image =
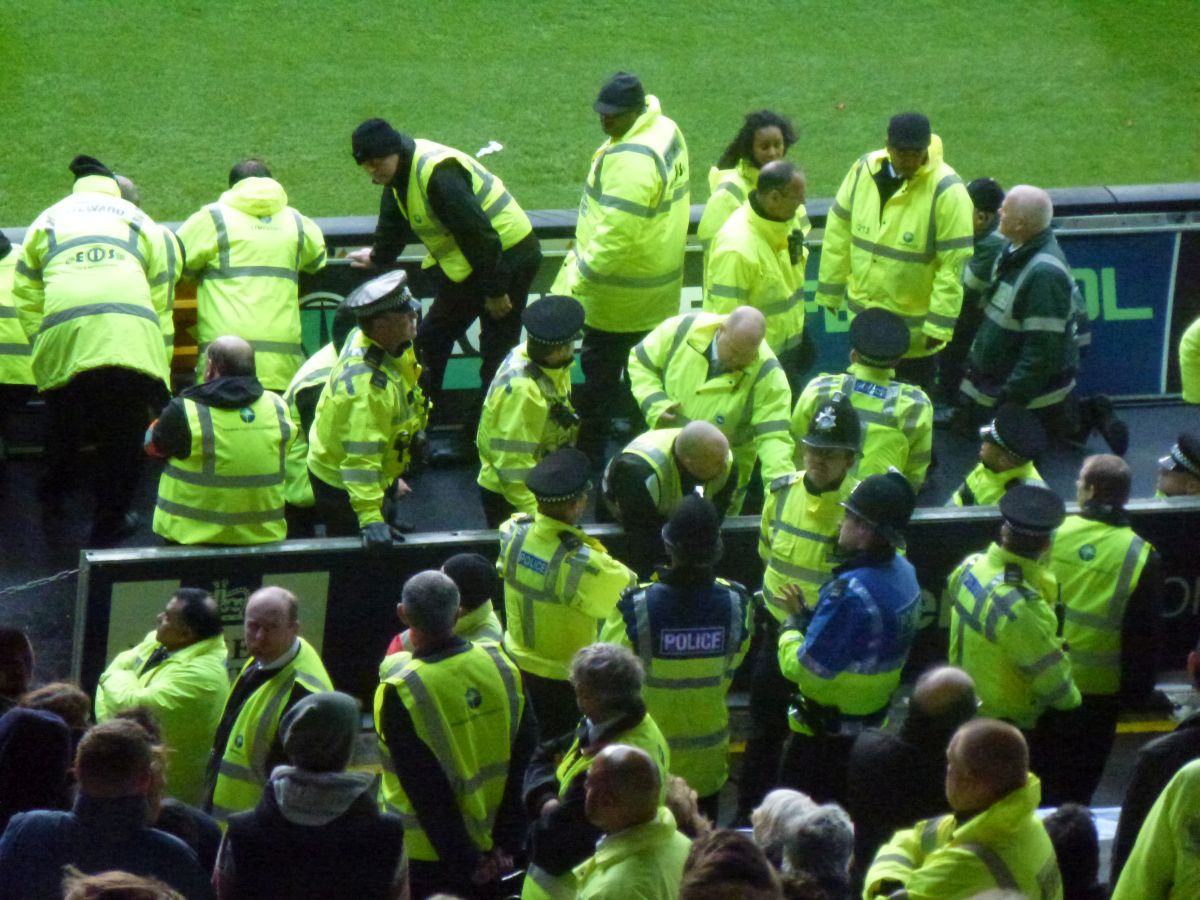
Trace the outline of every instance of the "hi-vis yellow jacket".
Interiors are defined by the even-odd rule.
[[[132,204],[122,199],[115,179],[91,174],[75,181],[72,193],[41,214],[27,231],[20,259],[16,262],[13,293],[19,321],[32,346],[32,367],[39,391],[61,387],[82,371],[111,366],[131,369],[165,382],[168,375],[161,326],[167,295],[150,287],[166,268],[156,225]]]
[[[697,237],[704,249],[706,254],[713,239],[732,213],[742,205],[756,187],[759,170],[743,159],[734,168],[721,170],[714,166],[709,170],[708,179],[711,194],[704,208],[697,230]],[[803,203],[797,210],[788,231],[798,228],[807,238],[812,226]],[[809,254],[805,246],[800,269],[802,273]]]
[[[889,159],[886,149],[868,153],[856,161],[841,184],[827,220],[818,279],[817,300],[836,312],[847,298],[851,313],[878,305],[903,316],[912,334],[908,357],[926,356],[933,352],[925,347],[927,337],[949,342],[962,304],[962,268],[973,252],[972,203],[958,175],[943,161],[941,138],[933,136],[927,160],[880,209],[879,192],[872,178]]]
[[[206,345],[222,335],[237,335],[254,346],[259,380],[267,389],[283,393],[304,360],[298,299],[299,272],[318,272],[326,263],[325,239],[315,223],[288,205],[285,189],[272,178],[253,177],[238,181],[215,202],[192,215],[177,233],[185,251],[185,274],[197,282],[197,311],[200,357],[196,377],[202,381]]]
[[[678,311],[682,283],[684,250],[689,217],[689,163],[686,143],[675,122],[663,115],[657,97],[648,95],[645,110],[622,138],[607,141],[594,153],[580,206],[575,239],[550,292],[573,296],[585,306],[587,325],[608,332],[646,332]]]
[[[32,348],[17,319],[17,312],[12,299],[12,285],[15,267],[22,250],[20,244],[12,246],[10,251],[0,262],[0,385],[34,385],[31,362]]]

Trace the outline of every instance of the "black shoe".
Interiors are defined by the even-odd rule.
[[[138,529],[142,522],[141,516],[133,512],[127,512],[120,518],[115,520],[101,521],[94,523],[88,543],[89,547],[100,549],[115,546],[125,539],[133,535]]]
[[[1129,442],[1129,429],[1127,424],[1116,415],[1111,399],[1105,395],[1096,395],[1087,401],[1090,408],[1091,423],[1108,445],[1114,454],[1123,457],[1128,450]]]

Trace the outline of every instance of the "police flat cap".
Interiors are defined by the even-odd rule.
[[[592,488],[590,462],[586,453],[572,447],[566,447],[550,453],[536,464],[526,477],[525,484],[539,502],[560,502],[574,499]]]
[[[1186,432],[1179,435],[1176,444],[1172,446],[1168,454],[1159,460],[1160,467],[1167,471],[1184,471],[1196,477],[1200,477],[1200,436]]]
[[[1027,460],[1034,460],[1044,452],[1047,446],[1047,436],[1044,428],[1034,413],[1015,403],[1007,403],[999,408],[992,422],[980,429],[981,439],[994,443],[1014,456]]]
[[[546,345],[560,345],[572,342],[581,335],[586,313],[581,303],[570,296],[548,295],[527,306],[522,315],[522,322],[529,340]]]
[[[416,314],[420,312],[420,307],[407,288],[407,274],[402,270],[394,270],[364,283],[351,292],[343,302],[344,308],[360,321],[383,313],[396,311]]]
[[[807,433],[802,439],[802,443],[811,447],[825,449],[842,449],[857,453],[861,447],[861,426],[859,416],[848,398],[838,391],[828,400],[819,405],[810,421]]]
[[[1049,488],[1037,485],[1017,484],[1009,488],[999,501],[999,510],[1003,518],[1012,530],[1020,533],[1039,536],[1051,534],[1065,519],[1065,506],[1063,500]]]
[[[863,364],[880,368],[890,368],[907,352],[910,344],[910,333],[908,327],[899,315],[881,307],[869,307],[856,315],[850,326],[850,343]]]
[[[710,501],[695,494],[688,494],[676,508],[662,530],[663,541],[673,552],[687,559],[703,562],[715,560],[721,553],[720,517],[715,507]]]

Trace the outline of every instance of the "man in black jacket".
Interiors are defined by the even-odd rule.
[[[1170,733],[1147,743],[1138,752],[1122,804],[1117,830],[1111,852],[1111,872],[1109,884],[1115,886],[1143,823],[1162,790],[1179,770],[1192,761],[1200,757],[1200,711],[1194,711]],[[1188,656],[1187,667],[1196,690],[1200,690],[1200,643]]]
[[[429,253],[422,267],[436,270],[435,300],[420,327],[415,346],[427,373],[426,391],[437,410],[442,381],[453,347],[476,318],[480,318],[480,380],[485,390],[507,352],[519,342],[522,310],[541,261],[540,245],[528,218],[500,181],[470,156],[452,148],[399,133],[383,119],[369,119],[357,127],[352,136],[353,158],[383,191],[374,245],[349,254],[353,266],[361,268],[389,268],[406,245],[420,239]]]
[[[896,733],[881,729],[869,729],[857,737],[851,751],[848,770],[846,807],[855,825],[854,878],[858,888],[878,849],[898,830],[949,811],[945,795],[946,750],[955,731],[975,714],[977,702],[972,678],[960,669],[945,665],[925,672],[915,685],[905,719]]]

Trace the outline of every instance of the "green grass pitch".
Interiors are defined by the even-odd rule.
[[[1192,0],[1122,0],[873,2],[545,2],[294,0],[286,3],[190,0],[35,0],[9,10],[0,29],[2,152],[0,156],[0,224],[22,226],[69,189],[68,161],[77,152],[91,153],[140,183],[147,212],[161,220],[179,220],[220,194],[231,162],[252,155],[268,160],[296,207],[312,216],[373,215],[379,194],[349,157],[349,133],[364,118],[381,115],[403,130],[473,152],[495,139],[505,150],[485,159],[527,209],[575,206],[591,153],[603,138],[590,105],[602,79],[619,68],[636,72],[681,126],[690,145],[694,203],[707,198],[706,173],[748,110],[770,107],[793,117],[802,135],[790,157],[806,166],[810,196],[830,196],[854,158],[881,145],[888,116],[905,108],[926,111],[945,144],[947,161],[967,179],[988,173],[1007,185],[1020,181],[1055,186],[1185,181],[1200,178],[1200,4]]]

